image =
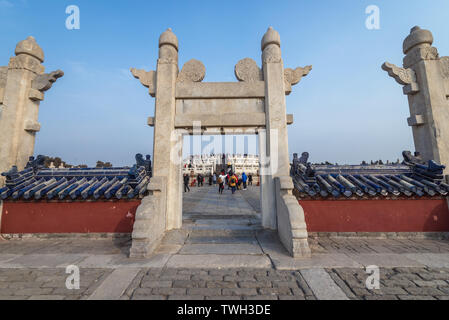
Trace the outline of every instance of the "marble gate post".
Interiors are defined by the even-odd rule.
[[[289,69],[284,69],[280,46],[280,37],[277,31],[270,27],[265,34],[261,42],[263,72],[265,87],[265,103],[266,129],[261,136],[260,162],[265,165],[261,167],[261,192],[263,227],[278,230],[279,237],[285,247],[293,257],[305,257],[310,256],[310,250],[308,244],[308,235],[303,210],[296,198],[292,193],[293,183],[290,174],[290,163],[289,159],[286,102],[285,95],[291,85],[297,84],[301,78],[309,73],[311,66],[303,68]]]
[[[44,53],[33,37],[30,37],[18,43],[15,50],[16,57],[11,57],[8,66],[0,67],[0,172],[5,172],[15,165],[19,170],[23,169],[34,152],[35,137],[36,133],[40,131],[40,125],[38,122],[38,114],[40,101],[44,100],[44,92],[48,90],[56,80],[65,74],[59,70],[48,74],[44,73],[44,66],[41,64],[44,60]],[[5,182],[0,179],[0,186]]]
[[[150,95],[155,96],[155,118],[149,118],[148,125],[154,125],[153,166],[153,176],[148,187],[150,195],[144,198],[136,213],[133,235],[133,243],[130,254],[131,257],[145,257],[155,249],[165,232],[165,231],[182,227],[181,186],[180,174],[182,162],[179,158],[179,142],[182,137],[175,129],[175,117],[176,103],[175,94],[178,71],[178,39],[171,29],[167,29],[159,38],[159,58],[157,62],[157,71],[148,71],[131,69],[132,74],[141,81],[143,85],[149,88]]]
[[[383,69],[400,84],[404,86],[403,91],[408,97],[410,112],[408,123],[412,128],[415,148],[421,155],[424,160],[434,160],[446,166],[445,174],[449,175],[449,128],[447,124],[449,120],[449,57],[439,57],[437,48],[432,47],[433,37],[431,32],[418,27],[414,27],[403,43],[403,51],[405,55],[402,68],[387,62],[382,65]]]

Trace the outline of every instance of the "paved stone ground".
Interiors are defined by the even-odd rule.
[[[425,268],[381,268],[380,273],[380,289],[368,290],[365,283],[367,275],[364,269],[353,269],[349,268],[333,269],[326,270],[332,278],[340,287],[350,299],[365,300],[449,300],[449,268]]]
[[[80,290],[68,290],[65,285],[68,274],[65,273],[65,269],[56,269],[50,268],[46,269],[40,268],[15,268],[13,269],[0,269],[0,300],[24,300],[28,299],[33,300],[77,300],[85,298],[92,294],[101,282],[111,273],[111,269],[80,269]]]
[[[223,195],[219,195],[217,188],[204,186],[184,195],[184,225],[182,229],[167,233],[156,253],[151,258],[139,260],[127,258],[130,245],[130,237],[93,239],[85,238],[60,238],[50,239],[0,240],[0,299],[167,299],[229,299],[233,300],[266,299],[289,299],[300,300],[323,299],[449,299],[449,241],[427,239],[311,238],[312,259],[293,259],[289,257],[273,232],[261,230],[258,200],[258,187],[240,191],[233,195],[227,189]],[[67,290],[64,283],[69,275],[64,271],[67,265],[77,265],[80,269],[80,290]],[[364,268],[371,265],[380,266],[380,290],[368,290],[365,284],[368,275]]]
[[[299,272],[291,271],[279,271],[271,269],[250,270],[246,269],[230,269],[226,270],[212,269],[152,269],[146,272],[142,272],[126,291],[126,298],[134,299],[157,300],[215,300],[219,299],[226,300],[299,300],[313,300],[315,296]]]

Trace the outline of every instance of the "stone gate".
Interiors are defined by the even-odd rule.
[[[259,134],[259,147],[260,159],[262,224],[264,228],[278,230],[279,238],[293,257],[310,256],[310,251],[307,240],[307,231],[303,211],[292,191],[294,187],[290,175],[287,125],[292,123],[292,116],[286,114],[286,101],[285,96],[291,93],[292,87],[311,71],[311,66],[293,69],[284,69],[280,46],[280,37],[277,31],[270,27],[263,37],[261,45],[262,55],[262,68],[258,67],[256,62],[248,57],[239,61],[235,67],[235,72],[238,82],[202,82],[205,75],[205,67],[200,61],[193,59],[187,62],[180,72],[178,66],[178,40],[174,33],[169,29],[162,33],[159,40],[159,57],[156,71],[150,71],[131,69],[132,74],[148,89],[151,96],[155,98],[155,116],[148,119],[148,125],[154,126],[153,177],[148,187],[149,195],[144,198],[136,213],[130,257],[145,257],[153,252],[166,231],[182,227],[182,176],[181,172],[183,135],[190,134]]]

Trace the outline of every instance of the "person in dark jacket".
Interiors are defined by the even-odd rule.
[[[187,192],[187,189],[189,193],[190,191],[189,183],[190,179],[190,178],[188,174],[184,174],[184,192]]]

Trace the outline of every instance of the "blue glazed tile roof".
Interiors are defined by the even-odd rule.
[[[444,181],[443,170],[446,168],[432,161],[426,163],[417,156],[413,156],[408,152],[404,152],[404,160],[403,164],[351,165],[333,165],[329,164],[313,165],[307,162],[309,156],[305,152],[299,160],[295,154],[291,169],[291,173],[295,188],[295,194],[301,198],[316,199],[326,198],[335,199],[398,198],[444,197],[449,193],[449,185]]]
[[[31,158],[26,168],[22,171],[18,172],[15,166],[9,171],[1,174],[6,177],[6,186],[0,189],[0,199],[5,201],[24,200],[32,201],[65,200],[84,200],[135,199],[142,198],[147,192],[147,186],[150,180],[151,174],[151,162],[147,156],[147,160],[143,160],[141,155],[136,155],[137,164],[132,167],[98,168],[83,168],[55,169],[43,168],[43,162],[46,157],[39,156],[37,159]]]

